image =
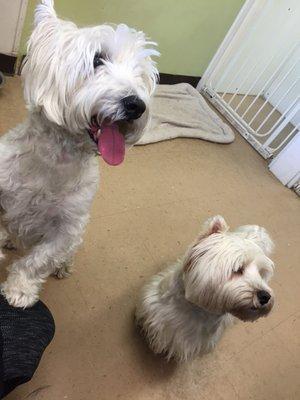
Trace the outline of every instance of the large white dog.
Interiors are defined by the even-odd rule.
[[[64,276],[66,266],[80,242],[89,214],[89,209],[98,184],[98,164],[95,156],[98,152],[108,164],[117,165],[123,161],[126,145],[132,145],[139,140],[148,122],[150,98],[154,90],[158,71],[150,57],[159,54],[153,49],[154,43],[147,40],[144,34],[122,25],[114,26],[104,25],[80,29],[73,23],[57,19],[52,0],[43,0],[37,7],[35,15],[35,26],[29,42],[27,55],[23,69],[24,91],[29,114],[27,121],[7,133],[0,140],[0,202],[2,210],[2,223],[0,237],[0,245],[6,245],[9,235],[21,246],[26,249],[26,254],[11,265],[7,281],[2,284],[2,292],[10,304],[19,307],[28,307],[37,301],[42,283],[52,273]]]
[[[245,225],[230,233],[225,220],[220,216],[216,216],[206,222],[204,229],[181,261],[155,276],[150,281],[142,290],[137,307],[136,316],[137,322],[145,333],[151,347],[155,353],[163,353],[169,358],[174,358],[180,361],[188,361],[199,354],[212,350],[227,326],[233,323],[235,317],[245,321],[254,321],[260,317],[268,315],[274,304],[274,297],[273,292],[268,283],[273,274],[274,264],[268,257],[272,250],[273,244],[266,230],[258,226]]]

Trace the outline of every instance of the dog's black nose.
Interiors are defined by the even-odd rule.
[[[259,301],[261,305],[264,305],[268,303],[271,297],[271,296],[267,291],[261,290],[257,292],[257,296]]]
[[[122,101],[126,117],[129,120],[134,120],[139,118],[145,112],[146,108],[145,102],[141,100],[138,96],[133,95],[123,98]]]

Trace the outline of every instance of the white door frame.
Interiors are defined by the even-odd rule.
[[[9,42],[1,42],[0,51],[1,52],[8,55],[17,56],[19,51],[20,42],[28,4],[28,0],[0,0],[0,8],[2,8],[2,15],[0,15],[0,25],[2,19],[4,26],[9,27]],[[10,13],[14,13],[11,16]]]
[[[21,39],[23,28],[24,22],[25,20],[28,3],[28,0],[21,0],[20,8],[19,13],[18,21],[16,29],[15,39],[14,42],[13,51],[16,55],[18,53]]]
[[[286,186],[292,189],[295,185],[300,184],[300,133],[298,133],[271,162],[269,166],[270,171]]]

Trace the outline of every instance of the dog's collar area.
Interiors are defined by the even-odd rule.
[[[95,154],[95,155],[99,156],[101,155],[99,151],[98,140],[98,136],[99,128],[95,126],[91,126],[88,130],[87,128],[87,132],[90,138],[94,143],[96,145]]]
[[[99,128],[94,127],[96,126],[92,126],[90,127],[92,128],[88,129],[88,133],[93,142],[97,145],[98,143],[97,132],[98,134]]]

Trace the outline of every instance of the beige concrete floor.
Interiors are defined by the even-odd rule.
[[[102,182],[93,206],[91,220],[86,231],[84,243],[76,257],[76,271],[72,277],[61,282],[49,278],[41,297],[52,311],[55,318],[57,329],[55,338],[45,353],[34,379],[9,396],[8,400],[36,399],[41,400],[231,400],[295,400],[300,398],[300,375],[299,364],[300,294],[299,241],[300,215],[299,200],[294,193],[284,187],[268,172],[265,161],[239,135],[232,145],[220,145],[192,139],[181,139],[134,149],[128,153],[125,163],[117,168],[108,167],[100,160]],[[196,235],[203,220],[216,213],[222,214],[232,226],[250,223],[261,224],[269,229],[277,245],[274,259],[277,267],[273,285],[277,298],[275,309],[269,318],[252,323],[241,323],[227,331],[215,352],[186,365],[177,366],[152,355],[133,327],[133,314],[138,290],[149,277],[182,254]],[[12,127],[25,116],[18,77],[14,78],[0,92],[0,134]]]

